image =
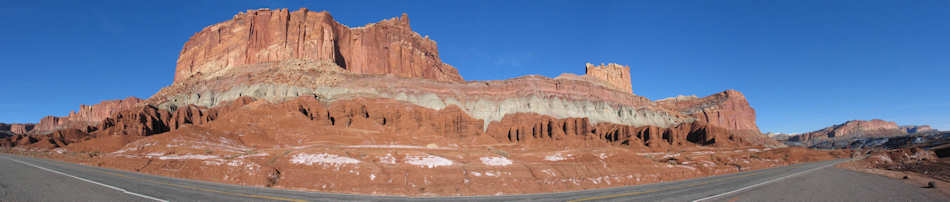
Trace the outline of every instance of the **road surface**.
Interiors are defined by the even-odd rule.
[[[595,201],[723,201],[728,200],[751,201],[771,201],[780,200],[803,201],[949,201],[944,196],[932,191],[909,185],[893,179],[830,167],[845,160],[837,160],[811,163],[674,182],[570,192],[500,196],[421,198],[359,195],[294,191],[255,187],[249,187],[171,178],[67,163],[51,160],[0,154],[0,201],[334,201],[349,200],[372,201]]]

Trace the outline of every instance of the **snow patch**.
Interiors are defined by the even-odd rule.
[[[442,166],[451,166],[453,163],[453,161],[438,156],[430,155],[418,156],[414,156],[406,155],[406,162],[410,164],[419,166],[423,167],[432,168]]]
[[[483,164],[491,166],[504,166],[511,165],[512,161],[504,157],[481,157],[480,159]]]
[[[345,146],[345,148],[379,148],[400,149],[427,149],[448,150],[453,150],[457,148],[443,147],[437,147],[439,146],[433,147],[422,146],[408,145],[348,145],[350,146]]]
[[[654,152],[652,153],[636,153],[636,155],[643,156],[653,156],[657,155],[664,154],[666,153],[660,152]]]
[[[355,164],[360,162],[359,160],[347,157],[330,154],[323,153],[319,154],[314,154],[300,153],[294,155],[290,161],[295,164],[305,164],[311,167],[313,164],[317,164],[325,166],[332,166],[337,167],[341,166],[345,164]]]
[[[556,153],[552,155],[549,155],[544,158],[544,160],[551,161],[560,161],[568,159],[566,158],[572,156],[571,154],[567,154],[566,156],[559,152]]]
[[[205,160],[210,159],[217,159],[221,157],[214,155],[201,155],[191,154],[187,154],[185,155],[174,155],[162,156],[160,155],[156,156],[148,155],[151,157],[157,157],[161,160],[174,160],[193,159]]]
[[[243,155],[239,157],[236,158],[243,159],[251,157],[265,157],[270,155],[266,153],[257,153],[255,154],[247,155]]]
[[[664,159],[671,158],[680,156],[680,154],[678,153],[672,153],[670,154],[666,154],[660,158]]]
[[[382,156],[378,157],[378,159],[381,163],[390,164],[396,164],[396,160],[395,157],[393,157],[391,153],[387,153],[386,156]]]
[[[547,169],[540,171],[551,176],[557,176],[555,172],[551,169]]]

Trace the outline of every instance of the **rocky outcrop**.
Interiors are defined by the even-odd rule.
[[[207,27],[194,35],[185,43],[177,63],[175,78],[176,83],[192,78],[203,79],[218,76],[219,73],[241,68],[245,65],[294,59],[332,62],[348,72],[366,74],[390,74],[404,77],[421,78],[443,81],[459,82],[463,80],[454,67],[441,62],[435,41],[428,39],[411,30],[407,15],[356,28],[349,28],[335,21],[328,12],[315,12],[304,9],[291,12],[286,9],[275,10],[264,9],[249,11],[235,15],[233,19]]]
[[[756,119],[755,110],[751,107],[743,94],[734,90],[726,90],[726,91],[701,98],[697,98],[681,97],[677,99],[668,99],[658,100],[657,103],[661,105],[675,110],[693,117],[708,124],[732,130],[741,131],[759,131],[755,121]]]
[[[27,133],[34,128],[34,124],[12,124],[0,123],[0,131],[3,131],[12,134],[25,134]]]
[[[101,121],[115,113],[135,108],[144,105],[144,101],[138,98],[131,97],[121,100],[108,100],[91,106],[81,105],[79,111],[70,112],[68,116],[62,117],[48,116],[41,119],[39,123],[35,125],[34,130],[31,130],[30,134],[44,134],[53,132],[60,129],[70,128],[83,130],[88,132],[94,126],[98,125]]]
[[[33,124],[11,124],[10,127],[10,131],[15,134],[26,134],[32,130],[34,130],[33,129],[35,125]]]
[[[932,128],[928,125],[907,125],[903,126],[899,126],[900,130],[910,134],[915,133],[924,132],[935,131],[937,130]]]
[[[631,83],[630,67],[612,63],[606,65],[602,64],[597,66],[587,62],[585,66],[586,70],[586,77],[598,80],[606,83],[610,88],[624,92],[633,93]]]
[[[697,119],[699,121],[707,124],[743,134],[748,138],[755,139],[760,143],[774,144],[778,143],[766,136],[762,135],[756,123],[756,116],[755,111],[749,104],[746,98],[742,93],[731,89],[722,92],[701,98],[693,96],[679,96],[672,98],[658,100],[656,103],[667,108],[669,108]]]

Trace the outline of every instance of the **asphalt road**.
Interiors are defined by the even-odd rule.
[[[265,188],[240,186],[171,178],[67,163],[50,160],[0,154],[0,201],[336,201],[347,200],[370,201],[593,201],[693,201],[698,200],[721,201],[725,200],[764,201],[786,200],[795,201],[948,201],[941,195],[891,179],[829,167],[846,160],[826,161],[674,182],[571,192],[498,196],[422,198],[393,197],[293,191]]]

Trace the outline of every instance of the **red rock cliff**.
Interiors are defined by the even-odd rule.
[[[586,77],[597,79],[604,82],[611,88],[625,92],[633,93],[631,83],[630,70],[629,66],[624,66],[612,63],[605,65],[602,64],[598,66],[592,64],[588,63],[586,65]]]
[[[377,74],[390,74],[399,76],[458,82],[463,80],[454,67],[441,62],[435,41],[428,39],[411,30],[407,15],[356,28],[349,28],[335,21],[328,12],[315,12],[304,9],[290,12],[286,9],[275,10],[261,9],[238,14],[231,20],[210,26],[192,36],[182,49],[176,66],[175,82],[194,77],[211,74],[243,65],[295,59],[332,62],[352,73]]]
[[[658,104],[665,106],[691,116],[701,121],[716,126],[732,130],[759,131],[755,121],[755,110],[751,107],[743,94],[734,90],[729,90],[701,98],[697,98],[693,96],[684,96],[673,98],[669,98],[657,101]]]
[[[34,124],[10,124],[10,131],[15,134],[25,134],[32,130],[34,128]]]
[[[138,98],[130,97],[123,100],[109,100],[90,106],[84,105],[80,105],[80,110],[72,112],[67,117],[61,117],[49,116],[45,117],[37,124],[35,126],[33,133],[46,133],[53,132],[58,129],[67,128],[83,129],[89,126],[94,126],[109,116],[113,113],[128,110],[140,105],[144,105],[144,101]]]
[[[767,136],[762,134],[757,126],[755,110],[750,106],[746,98],[742,93],[731,89],[722,92],[701,98],[693,96],[679,96],[656,101],[660,105],[687,115],[697,119],[698,121],[729,130],[738,135],[747,139],[751,142],[762,144],[779,144]]]

